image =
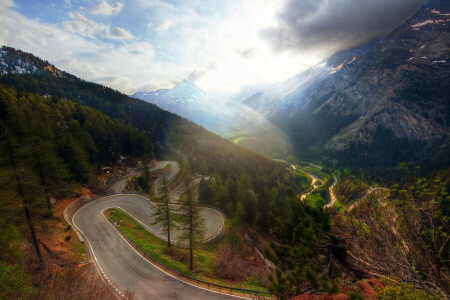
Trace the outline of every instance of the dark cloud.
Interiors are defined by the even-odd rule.
[[[238,51],[238,52],[242,57],[246,58],[250,58],[255,56],[258,52],[255,48],[249,48],[242,50]]]
[[[261,36],[269,41],[276,51],[291,49],[304,52],[318,51],[328,54],[362,45],[382,37],[400,25],[428,0],[286,0],[285,4],[278,16],[279,26],[265,29],[261,31]]]
[[[205,75],[208,72],[205,70],[195,70],[189,74],[186,79],[189,81],[194,82],[194,83]]]

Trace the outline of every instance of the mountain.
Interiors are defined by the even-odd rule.
[[[378,169],[395,166],[402,161],[419,163],[426,167],[449,167],[449,150],[450,76],[449,52],[450,44],[450,2],[439,0],[425,5],[413,16],[402,25],[384,38],[364,47],[335,54],[320,64],[284,82],[271,87],[246,99],[245,104],[264,114],[292,139],[297,156],[301,158],[322,160],[329,163],[338,160],[340,165]]]
[[[76,77],[70,74],[65,72],[58,69],[47,61],[42,60],[28,53],[9,47],[3,46],[0,50],[0,75],[37,75],[50,74],[56,77],[71,79],[76,79]]]
[[[186,118],[202,126],[211,131],[245,147],[264,154],[274,157],[290,155],[290,150],[286,136],[281,132],[262,115],[239,102],[228,99],[215,99],[208,97],[206,93],[199,89],[194,83],[184,80],[171,89],[163,89],[147,93],[143,92],[137,92],[129,97],[143,100],[156,105],[166,110]]]
[[[115,122],[119,122],[132,128],[138,136],[145,134],[150,142],[157,158],[174,157],[180,155],[190,159],[194,169],[211,167],[219,174],[224,176],[234,172],[238,174],[244,170],[249,174],[255,174],[261,172],[268,174],[281,166],[273,161],[254,152],[242,148],[181,117],[166,111],[148,102],[130,97],[110,88],[78,78],[31,54],[9,47],[3,46],[0,50],[0,82],[4,87],[11,88],[19,93],[30,94],[35,94],[45,99],[53,99],[67,101],[79,106],[88,106],[107,115]],[[131,148],[138,147],[137,142],[125,136],[120,136],[116,144],[124,143],[121,147]],[[177,88],[186,92],[190,89],[189,84],[181,82]],[[108,132],[95,134],[95,139],[103,140]],[[84,126],[87,119],[81,115],[78,122]],[[205,93],[199,92],[195,94],[199,98]],[[75,109],[77,114],[81,114],[79,109]],[[0,114],[4,113],[0,106]]]
[[[215,132],[220,132],[224,127],[224,122],[229,122],[230,116],[225,113],[223,109],[220,109],[221,105],[217,100],[208,98],[205,92],[200,89],[193,83],[187,80],[183,80],[174,87],[170,89],[162,89],[151,92],[137,92],[129,97],[140,99],[150,103],[154,104],[163,109],[188,119]]]
[[[0,283],[0,299],[44,299],[73,298],[74,293],[83,299],[96,293],[98,299],[116,299],[109,286],[104,285],[100,277],[93,277],[90,266],[83,273],[72,273],[80,270],[78,262],[84,258],[84,250],[69,227],[64,225],[62,210],[82,195],[91,198],[93,193],[101,195],[108,190],[105,166],[112,167],[114,177],[122,177],[120,160],[125,156],[131,160],[162,159],[178,159],[184,173],[208,175],[212,180],[203,180],[209,192],[208,197],[201,197],[204,205],[212,205],[222,210],[228,218],[240,214],[248,226],[259,226],[263,232],[272,232],[276,220],[281,219],[288,207],[289,195],[286,189],[297,190],[297,183],[308,183],[306,175],[290,173],[284,165],[254,152],[242,148],[185,119],[161,109],[154,105],[122,94],[107,87],[77,78],[28,53],[2,46],[0,55],[0,225],[4,229],[0,237]],[[74,286],[83,288],[83,294]]]
[[[130,96],[134,98],[139,98],[146,101],[157,105],[164,109],[169,110],[184,111],[180,108],[187,106],[185,105],[201,104],[203,105],[209,101],[205,92],[200,89],[193,83],[186,80],[184,80],[179,83],[173,88],[169,89],[163,89],[151,92],[146,93],[142,92],[138,92]]]

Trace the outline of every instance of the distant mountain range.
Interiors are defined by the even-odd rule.
[[[171,89],[162,89],[150,92],[137,92],[129,97],[140,99],[156,105],[170,112],[174,113],[190,120],[221,136],[261,153],[273,156],[284,156],[290,154],[289,144],[285,135],[274,126],[263,116],[249,107],[237,101],[222,99],[215,99],[208,97],[206,93],[200,89],[193,83],[187,80],[183,80]]]
[[[298,159],[319,161],[330,166],[383,170],[389,167],[395,167],[402,161],[419,164],[425,169],[448,168],[450,153],[450,65],[449,61],[450,37],[450,1],[438,0],[426,4],[412,17],[386,37],[363,47],[337,53],[314,67],[283,82],[275,84],[241,102],[211,98],[194,84],[184,79],[173,88],[132,95],[192,121],[240,145],[274,157],[286,157],[293,154]],[[5,46],[0,52],[0,72],[3,82],[41,94],[50,91],[57,96],[69,96],[83,104],[91,105],[136,128],[143,128],[141,115],[148,111],[154,120],[160,119],[157,107],[151,109],[139,101],[129,102],[126,96],[101,86],[87,83],[29,54]],[[167,125],[159,125],[158,136],[152,140],[161,146],[168,134]],[[130,106],[135,116],[124,116],[123,109],[109,103],[115,102]],[[108,102],[102,101],[103,93],[109,94]]]
[[[202,106],[206,104],[209,100],[205,92],[200,89],[193,83],[187,80],[183,80],[177,84],[174,88],[168,89],[163,89],[151,92],[146,93],[142,92],[138,92],[132,95],[133,98],[140,98],[148,102],[151,102],[161,107],[165,107],[169,108],[183,112],[185,110],[181,109],[186,105],[190,106],[194,104],[198,104]]]
[[[210,168],[225,178],[227,173],[237,177],[244,171],[251,176],[267,175],[277,169],[284,172],[283,166],[268,158],[238,146],[183,118],[142,100],[132,98],[108,87],[78,78],[33,55],[4,45],[0,50],[0,86],[3,102],[31,99],[37,106],[41,101],[43,105],[36,109],[53,121],[43,124],[59,128],[55,130],[71,130],[71,134],[79,141],[79,145],[67,140],[58,140],[58,137],[52,137],[61,147],[63,153],[80,168],[86,167],[85,160],[97,168],[109,157],[116,157],[120,154],[136,156],[140,153],[155,154],[157,159],[173,158],[179,155],[190,160],[193,170],[204,170]],[[0,105],[0,118],[3,122],[11,109],[11,105]],[[182,81],[177,89],[188,91],[190,84]],[[62,146],[69,145],[76,148],[73,155]],[[16,124],[19,129],[28,128],[31,124]],[[83,106],[90,106],[92,113],[85,117],[87,110]],[[28,118],[22,109],[17,109],[24,119]],[[56,109],[44,111],[46,107],[57,105]],[[110,119],[99,119],[104,115],[99,112],[109,115]],[[36,108],[32,106],[26,108],[32,111]],[[9,128],[3,128],[5,132],[10,132]],[[26,140],[20,142],[27,143],[30,141]],[[203,93],[199,92],[198,97]]]
[[[289,143],[293,146],[297,158],[309,160],[320,160],[329,164],[338,162],[356,167],[383,168],[397,165],[402,161],[419,163],[425,165],[449,166],[449,140],[450,90],[449,77],[450,73],[449,54],[450,1],[437,0],[425,5],[413,16],[385,38],[360,48],[337,53],[314,67],[283,82],[275,84],[260,92],[253,94],[242,102],[212,100],[193,83],[184,80],[173,88],[146,93],[138,92],[132,96],[155,104],[169,111],[187,118],[243,146],[273,156],[290,155]],[[270,142],[276,135],[283,137],[279,140]]]
[[[225,124],[232,116],[226,114],[220,107],[221,106],[219,102],[209,98],[208,97],[205,92],[200,89],[193,83],[184,79],[171,89],[162,89],[150,92],[137,92],[129,97],[137,98],[156,105],[166,110],[193,121],[200,125],[217,132],[222,130]]]
[[[343,164],[375,168],[397,165],[400,161],[421,163],[425,166],[432,163],[439,166],[449,166],[450,66],[449,60],[450,38],[450,1],[439,0],[427,4],[401,26],[384,38],[364,47],[335,54],[317,66],[285,81],[272,86],[247,98],[244,103],[267,117],[292,139],[298,158],[338,160]]]

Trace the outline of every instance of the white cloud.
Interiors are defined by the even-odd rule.
[[[3,18],[2,16],[7,14],[9,9],[13,8],[14,6],[14,4],[12,0],[0,0],[0,25],[4,25],[1,27],[6,27],[7,24],[3,24]]]
[[[291,53],[274,54],[267,42],[261,39],[259,33],[262,28],[276,25],[276,12],[283,4],[282,0],[244,0],[225,2],[220,1],[205,8],[203,1],[196,1],[198,8],[191,2],[176,6],[156,0],[151,1],[140,0],[145,6],[132,8],[139,9],[148,19],[140,19],[129,26],[142,25],[144,33],[140,34],[136,28],[132,33],[123,28],[101,23],[75,11],[71,13],[68,20],[60,24],[48,24],[36,19],[27,18],[11,8],[12,2],[8,0],[0,0],[0,4],[11,3],[0,11],[0,43],[33,53],[55,64],[60,68],[84,79],[101,83],[126,93],[133,93],[143,88],[147,89],[167,88],[173,86],[173,82],[186,78],[195,79],[196,83],[210,95],[218,97],[227,97],[240,90],[242,86],[250,82],[254,84],[271,82],[285,79],[298,73],[318,61],[321,57],[295,55]],[[154,34],[157,26],[165,30],[164,34]],[[153,21],[153,30],[146,30],[145,25]],[[117,6],[113,0],[108,0]],[[115,43],[118,39],[122,43]],[[176,30],[172,30],[176,24]]]
[[[4,13],[5,17],[0,17],[0,42],[35,54],[54,63],[59,67],[84,79],[99,82],[126,93],[133,93],[143,88],[147,89],[167,88],[173,86],[173,82],[190,77],[209,94],[218,97],[230,96],[248,82],[271,82],[289,77],[314,64],[317,58],[292,56],[288,54],[274,55],[265,41],[261,40],[259,33],[260,29],[272,24],[278,7],[282,7],[282,0],[253,0],[231,1],[229,5],[220,2],[214,13],[206,13],[190,4],[176,6],[160,1],[141,0],[143,7],[137,7],[148,16],[148,20],[140,20],[146,24],[152,21],[154,30],[156,25],[165,31],[164,35],[157,33],[155,41],[140,35],[135,36],[125,29],[98,22],[76,12],[69,14],[70,19],[60,24],[47,24],[41,21],[29,19],[12,9],[5,8],[0,14]],[[111,42],[120,39],[120,45]],[[176,25],[178,30],[169,30]],[[203,2],[196,2],[200,7]]]
[[[164,32],[168,30],[173,24],[173,22],[168,19],[164,19],[162,23],[157,27],[154,29],[159,32]]]
[[[179,79],[186,78],[195,78],[196,84],[210,95],[217,97],[228,97],[239,91],[241,87],[247,83],[270,82],[282,80],[295,75],[319,61],[323,57],[309,56],[302,56],[292,53],[274,54],[269,44],[260,38],[260,29],[276,24],[276,12],[283,6],[283,1],[263,0],[243,0],[230,3],[225,9],[217,7],[210,12],[204,12],[204,7],[200,9],[182,6],[175,8],[168,8],[158,13],[158,17],[162,19],[175,20],[178,29],[167,31],[164,36],[165,41],[163,55],[183,67],[184,73],[179,74]],[[206,72],[200,72],[207,69],[210,64],[216,67]],[[191,73],[197,69],[197,73]]]
[[[114,15],[120,12],[123,7],[122,3],[118,2],[117,2],[115,6],[111,5],[106,1],[102,0],[99,4],[91,9],[91,13],[94,14],[99,14],[108,16],[113,15]]]
[[[15,7],[14,6],[14,4],[12,0],[0,0],[0,7],[5,8]]]
[[[0,10],[0,44],[14,47],[23,51],[32,53],[54,64],[59,68],[86,80],[97,82],[121,91],[125,93],[132,93],[150,82],[154,88],[168,87],[167,82],[175,78],[179,78],[179,71],[175,65],[171,63],[158,61],[151,43],[132,40],[117,45],[108,41],[94,40],[84,37],[93,34],[82,26],[80,30],[85,30],[85,36],[57,24],[47,24],[37,20],[29,19],[11,9]]]
[[[138,57],[144,59],[153,58],[155,57],[155,53],[153,48],[152,45],[146,42],[135,42],[133,43],[129,43],[125,44],[121,47],[118,49],[126,56],[131,56]]]
[[[65,29],[81,35],[90,37],[99,36],[109,39],[118,40],[131,40],[135,38],[130,32],[122,28],[118,27],[112,27],[109,25],[98,23],[93,20],[87,18],[81,14],[77,12],[78,13],[69,13],[71,20],[63,22],[63,26]]]
[[[200,79],[206,75],[207,71],[205,70],[195,70],[188,74],[189,75],[185,78],[188,80],[195,83],[196,82]]]

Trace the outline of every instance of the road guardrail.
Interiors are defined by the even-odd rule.
[[[127,242],[143,256],[147,259],[161,267],[165,270],[171,273],[180,278],[180,277],[194,283],[199,286],[204,286],[210,289],[217,289],[219,292],[222,291],[230,292],[231,294],[236,293],[247,294],[251,295],[267,297],[271,297],[271,294],[268,292],[246,289],[230,287],[216,284],[201,280],[179,272],[165,265],[158,261],[139,247],[125,234],[115,222],[108,218],[108,220],[111,224]]]

